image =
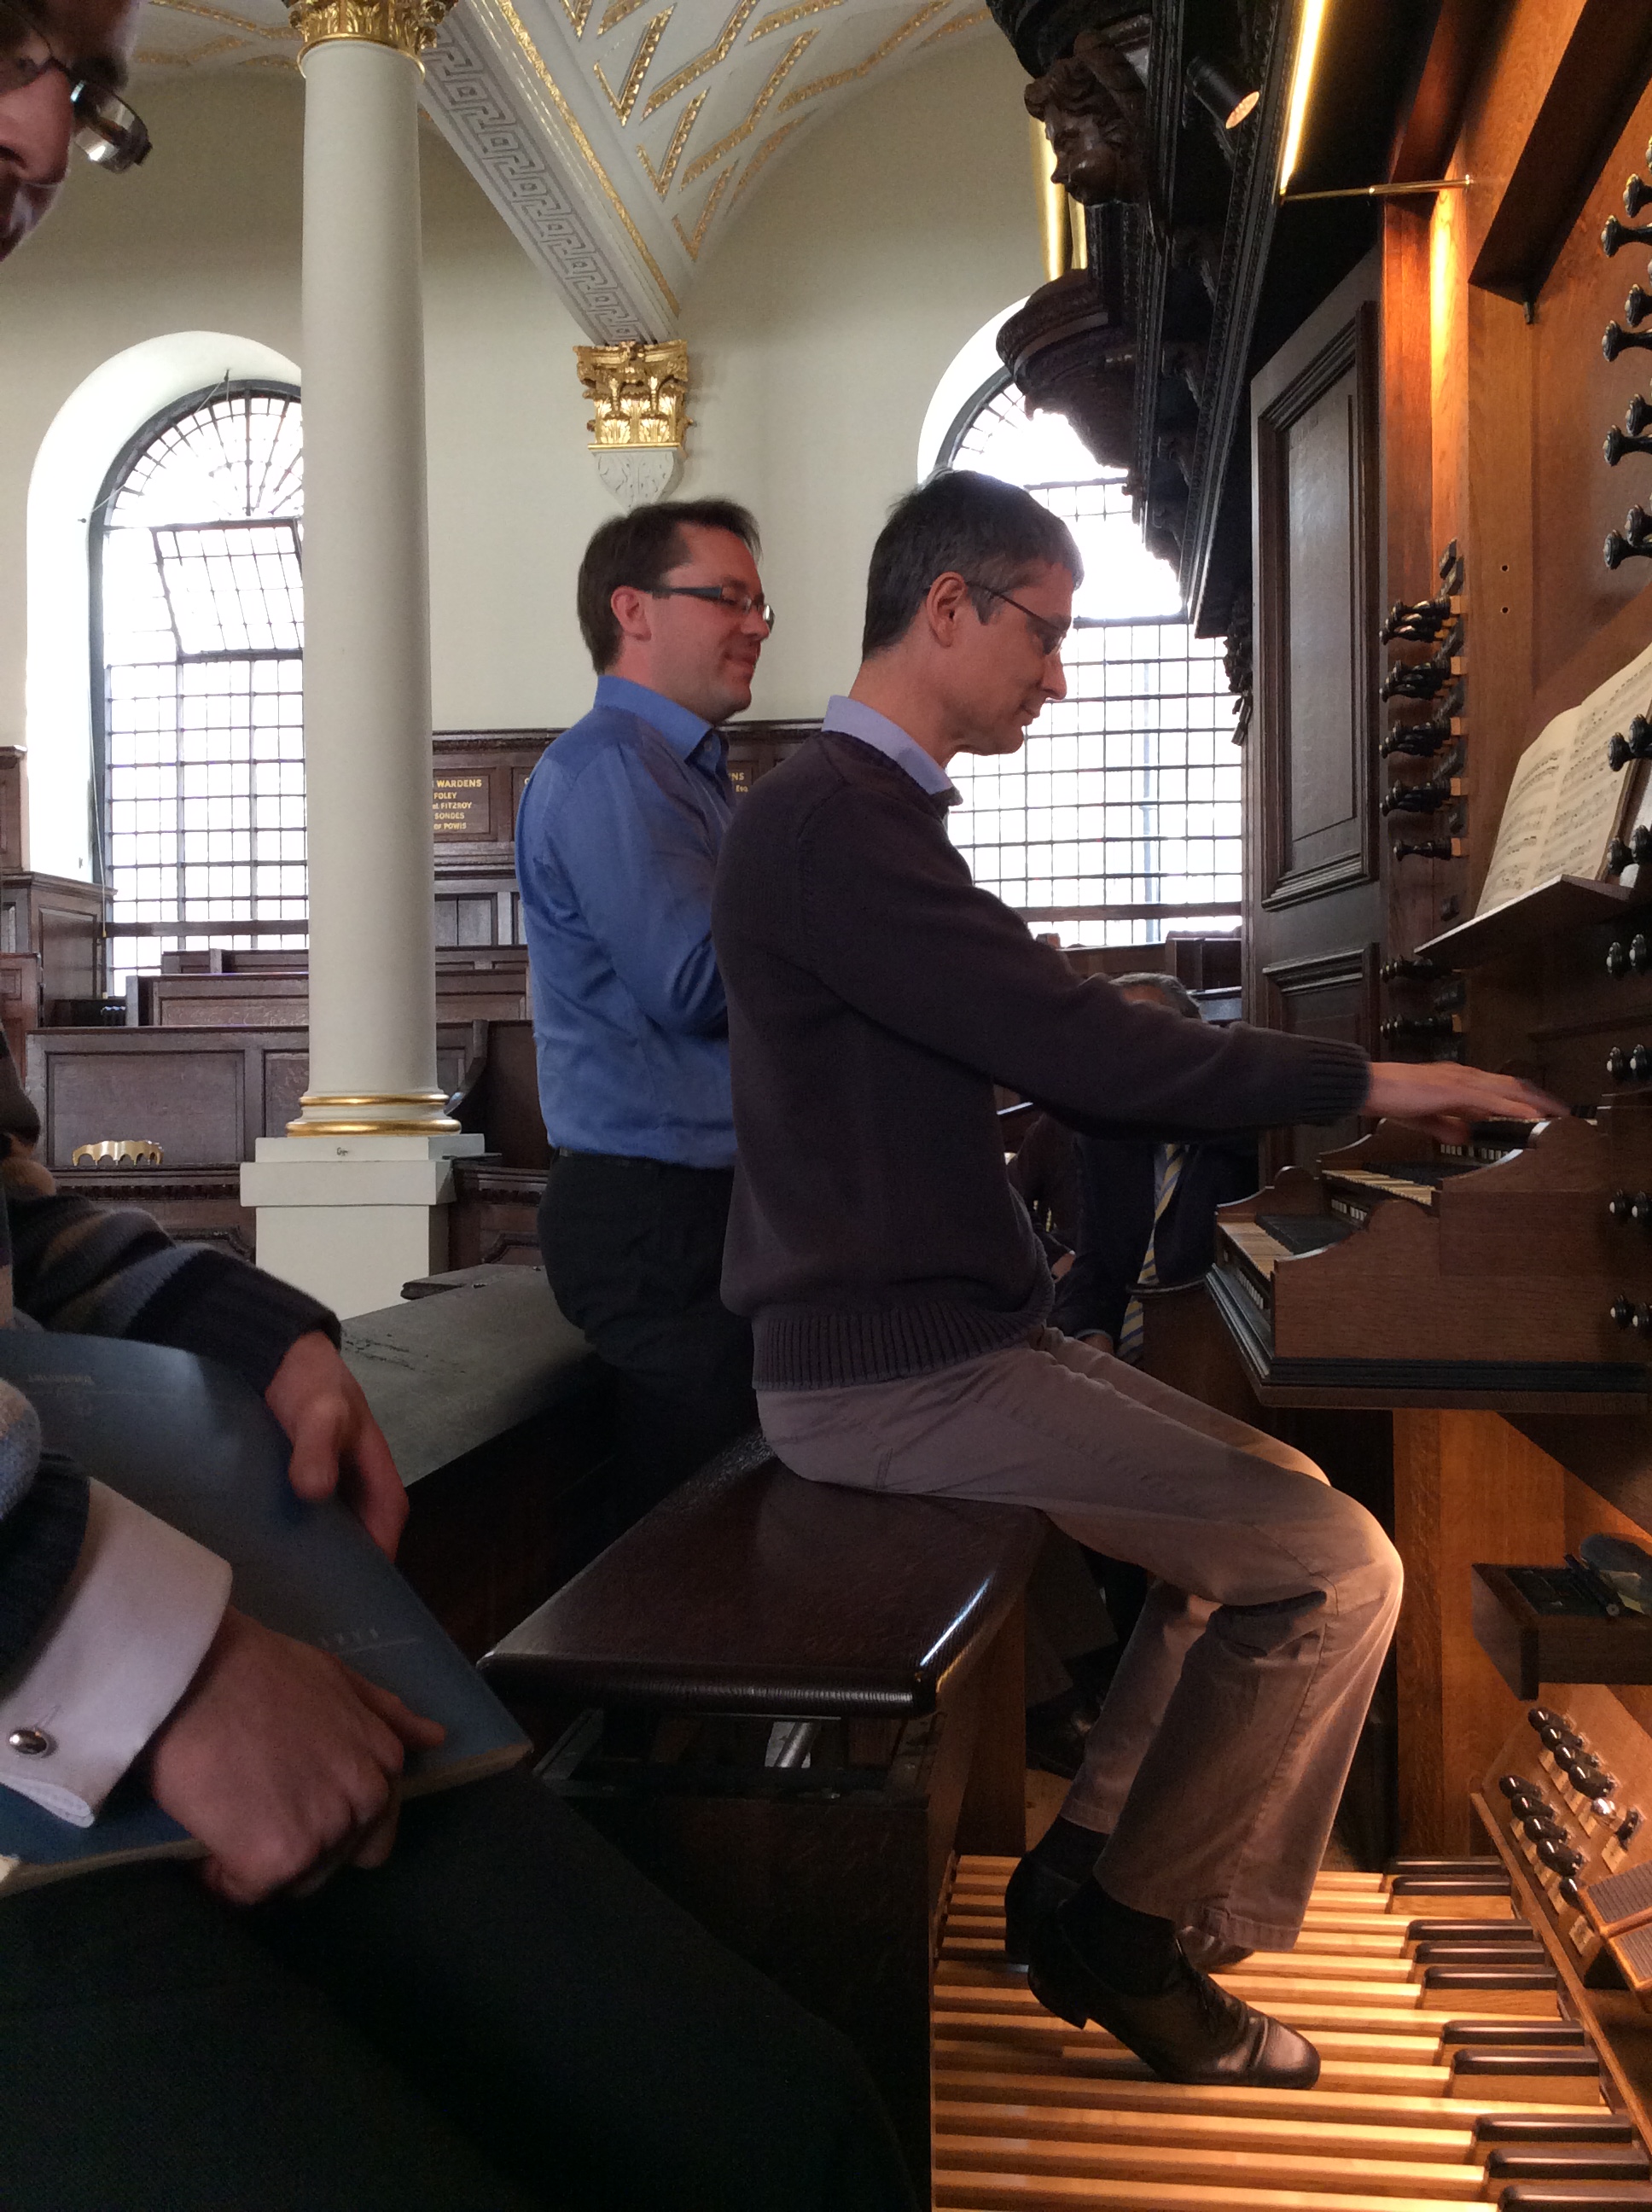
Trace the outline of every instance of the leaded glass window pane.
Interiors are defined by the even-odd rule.
[[[302,950],[307,945],[302,713],[301,416],[293,392],[241,386],[187,404],[155,429],[104,500],[101,514],[101,817],[104,872],[112,891],[110,982],[159,965],[161,952],[182,946]]]
[[[1170,931],[1225,931],[1240,913],[1241,758],[1231,740],[1233,708],[1222,667],[1223,641],[1195,638],[1181,609],[1175,574],[1145,548],[1120,471],[1100,469],[1063,417],[1045,412],[1029,418],[1017,395],[1006,388],[984,402],[948,459],[1023,486],[1071,526],[1087,570],[1063,657],[1068,696],[1046,708],[1018,754],[987,758],[957,756],[948,769],[963,798],[949,816],[951,833],[979,882],[1020,911],[1036,931],[1090,945],[1161,941]]]

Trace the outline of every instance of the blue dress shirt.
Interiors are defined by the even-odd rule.
[[[929,794],[946,794],[950,805],[960,796],[943,768],[900,726],[863,702],[839,694],[830,696],[822,724],[823,730],[847,734],[872,747],[898,764]]]
[[[526,783],[518,813],[515,854],[531,975],[539,1093],[550,1141],[574,1151],[643,1158],[698,1168],[729,1168],[734,1160],[726,1000],[710,936],[713,874],[733,805],[721,735],[688,709],[630,680],[601,676],[592,710],[548,747]]]

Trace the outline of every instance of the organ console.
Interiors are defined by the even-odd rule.
[[[1612,1195],[1652,1180],[1652,1115],[1638,1106],[1603,1109],[1598,1121],[1553,1121],[1527,1134],[1521,1125],[1484,1125],[1464,1146],[1444,1146],[1388,1122],[1355,1145],[1321,1155],[1314,1173],[1288,1166],[1265,1191],[1220,1210],[1211,1289],[1264,1403],[1503,1404],[1550,1395],[1582,1412],[1605,1400],[1635,1413],[1652,1410],[1652,1376],[1643,1337],[1617,1317],[1624,1291]]]

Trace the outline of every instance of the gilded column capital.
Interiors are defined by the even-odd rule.
[[[599,479],[628,514],[639,503],[665,498],[683,468],[686,430],[693,423],[687,413],[689,368],[686,342],[675,340],[657,343],[626,342],[612,345],[575,348],[580,380],[593,413],[586,426]]]
[[[289,9],[289,22],[301,40],[301,61],[313,48],[327,42],[346,40],[378,44],[404,54],[417,62],[431,44],[453,0],[295,0]]]
[[[692,422],[686,413],[689,371],[687,343],[677,339],[659,343],[625,342],[611,345],[574,348],[583,392],[594,410],[587,426],[592,451],[684,450],[684,433]]]

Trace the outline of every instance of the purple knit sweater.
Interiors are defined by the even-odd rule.
[[[738,1164],[723,1279],[724,1302],[754,1322],[756,1388],[774,1390],[877,1382],[930,1371],[1014,1341],[1048,1314],[1052,1290],[1042,1251],[1005,1175],[993,1082],[1036,1099],[1082,1131],[1167,1137],[1340,1118],[1357,1109],[1368,1086],[1368,1061],[1357,1048],[1239,1026],[1217,1030],[1126,1000],[1103,978],[1080,979],[1058,950],[1037,942],[1013,911],[975,885],[944,828],[945,799],[925,793],[898,764],[852,737],[826,732],[762,779],[738,809],[723,848],[714,903],[714,938],[728,999]]]

